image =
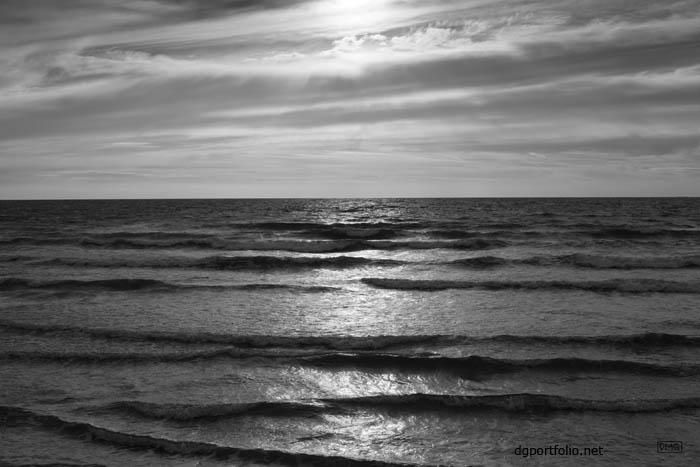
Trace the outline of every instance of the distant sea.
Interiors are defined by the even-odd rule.
[[[444,466],[572,465],[700,466],[700,199],[597,199],[439,199],[0,201],[0,465],[209,466]]]

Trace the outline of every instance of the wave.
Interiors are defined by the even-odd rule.
[[[674,257],[631,257],[587,254],[577,253],[576,254],[552,256],[538,256],[527,258],[513,259],[490,256],[483,256],[454,260],[448,264],[474,269],[484,269],[512,265],[549,266],[570,266],[593,269],[620,269],[624,270],[635,269],[675,269],[696,268],[700,267],[700,256]]]
[[[90,423],[66,420],[54,415],[36,413],[23,408],[0,406],[0,417],[13,423],[23,422],[37,424],[47,429],[59,431],[64,434],[91,441],[98,441],[125,448],[153,451],[172,455],[191,456],[212,456],[218,459],[227,459],[233,457],[244,460],[269,464],[273,462],[291,466],[308,465],[320,465],[334,467],[429,467],[424,464],[414,464],[360,459],[331,455],[313,454],[258,448],[242,448],[218,445],[212,443],[178,440],[122,432],[100,427]]]
[[[373,242],[373,245],[378,245],[382,249],[444,249],[467,250],[483,250],[499,248],[507,246],[507,242],[499,239],[475,238],[452,241],[416,241],[394,242]]]
[[[493,256],[478,256],[480,257],[467,258],[455,260],[448,264],[476,269],[486,269],[499,267],[507,264],[513,260],[510,260]]]
[[[672,410],[700,409],[700,397],[673,399],[601,400],[578,399],[554,395],[526,393],[476,396],[414,393],[405,394],[334,398],[309,399],[294,401],[265,401],[259,402],[205,405],[195,404],[163,404],[135,401],[118,401],[96,409],[100,411],[124,413],[148,418],[187,421],[199,419],[217,419],[256,415],[271,416],[297,416],[310,417],[327,414],[349,413],[356,408],[369,408],[400,409],[412,412],[424,410],[456,410],[492,409],[510,412],[547,412],[570,411],[642,413],[664,412]]]
[[[452,239],[462,239],[478,237],[493,238],[505,237],[509,238],[513,237],[517,238],[550,237],[553,232],[542,230],[521,230],[520,227],[515,227],[511,230],[495,229],[494,231],[493,226],[484,226],[487,230],[471,230],[449,229],[438,229],[425,231],[425,234],[435,238]]]
[[[695,409],[700,408],[700,398],[640,400],[592,400],[569,398],[561,396],[523,393],[517,394],[477,396],[430,394],[388,395],[352,398],[343,400],[343,404],[349,405],[395,407],[410,409],[433,409],[446,408],[451,410],[458,409],[497,409],[512,412],[590,411],[599,412],[628,412],[632,413],[659,412],[680,409]]]
[[[632,257],[610,256],[583,254],[573,254],[569,255],[558,256],[553,258],[556,262],[573,265],[577,267],[597,269],[672,269],[695,268],[700,267],[700,256],[676,257]],[[548,261],[547,258],[533,258],[533,264],[541,263],[547,265]]]
[[[317,293],[336,292],[343,289],[338,287],[328,286],[309,286],[289,284],[265,283],[253,283],[249,284],[245,284],[225,286],[214,286],[216,287],[239,290],[282,290],[305,293]],[[204,286],[208,288],[212,286]]]
[[[94,463],[86,464],[78,464],[61,462],[59,463],[53,462],[49,463],[45,463],[37,464],[39,463],[25,464],[18,464],[5,462],[0,459],[0,467],[108,467],[103,464],[92,464]]]
[[[383,221],[377,222],[337,222],[333,223],[311,222],[262,222],[240,223],[229,224],[229,226],[247,230],[260,229],[258,230],[288,231],[321,230],[346,229],[358,231],[365,230],[372,231],[378,229],[416,229],[426,227],[428,224],[420,222],[387,222]]]
[[[152,230],[150,231],[117,231],[97,233],[93,232],[89,233],[90,238],[109,239],[132,238],[144,238],[153,240],[170,239],[186,239],[194,237],[201,238],[214,237],[214,234],[209,234],[199,231],[162,231]]]
[[[310,237],[336,239],[357,239],[368,240],[391,239],[401,236],[407,232],[397,228],[377,227],[358,227],[345,225],[341,227],[335,226],[308,228],[299,233],[303,236]]]
[[[170,363],[226,359],[271,358],[286,364],[321,368],[333,371],[346,368],[383,371],[432,372],[436,371],[452,374],[461,378],[473,380],[481,380],[491,375],[528,371],[561,372],[628,373],[656,376],[691,376],[700,374],[700,367],[688,364],[672,365],[663,365],[623,360],[594,360],[579,358],[562,358],[517,360],[475,356],[453,358],[436,355],[416,356],[376,353],[331,353],[307,355],[292,355],[228,347],[213,350],[170,352],[166,353],[148,352],[101,353],[95,352],[48,352],[40,351],[18,352],[9,351],[0,353],[0,360],[39,361],[66,363]]]
[[[323,414],[336,413],[346,413],[340,407],[321,401],[268,401],[245,403],[232,403],[209,405],[185,404],[164,404],[136,401],[117,401],[97,409],[97,411],[118,412],[123,412],[151,418],[185,421],[204,418],[217,418],[256,415],[273,416],[297,416],[310,417]]]
[[[490,341],[529,345],[548,345],[552,346],[565,345],[577,345],[618,347],[633,348],[637,350],[648,348],[685,346],[700,346],[700,336],[692,336],[663,333],[640,333],[642,334],[622,335],[580,336],[533,336],[499,335],[475,339],[479,342]]]
[[[12,321],[0,320],[0,327],[12,331],[44,334],[59,333],[70,333],[126,341],[137,341],[191,344],[219,344],[245,348],[320,349],[348,351],[359,350],[412,349],[416,347],[487,344],[491,342],[522,345],[551,346],[573,345],[584,346],[605,346],[631,348],[637,350],[684,346],[689,347],[700,346],[700,336],[660,333],[646,333],[626,335],[578,336],[498,335],[478,337],[455,335],[391,335],[369,336],[293,336],[236,335],[205,333],[149,332],[112,329],[90,328],[52,324],[26,323]]]
[[[656,228],[642,229],[623,227],[611,227],[609,228],[603,228],[579,231],[578,233],[586,234],[596,238],[632,239],[642,239],[656,237],[681,237],[700,238],[700,230],[684,229],[660,229]]]
[[[182,268],[228,270],[266,270],[338,268],[347,268],[367,266],[398,266],[406,263],[396,260],[367,258],[363,257],[342,256],[330,257],[287,257],[265,256],[210,256],[202,258],[176,257],[168,257],[153,259],[128,259],[124,260],[116,259],[105,260],[87,259],[56,258],[43,261],[37,264],[67,266],[111,268]]]
[[[67,237],[60,233],[52,236],[25,236],[0,238],[0,245],[18,245],[22,244],[47,245],[75,244],[88,247],[142,249],[155,248],[197,248],[225,250],[259,250],[276,249],[290,251],[310,252],[355,251],[372,247],[379,248],[383,241],[389,240],[398,245],[403,245],[401,238],[419,232],[434,238],[452,241],[457,249],[462,241],[475,241],[482,244],[483,248],[505,246],[501,237],[543,237],[567,235],[580,236],[597,239],[640,240],[669,237],[696,239],[700,238],[700,229],[646,229],[622,227],[575,229],[564,229],[555,231],[521,230],[472,230],[457,228],[441,229],[439,223],[366,223],[352,224],[344,223],[326,224],[302,222],[268,222],[266,223],[236,224],[231,225],[243,232],[269,231],[286,232],[296,237],[310,239],[325,239],[328,243],[317,240],[251,240],[224,238],[214,233],[193,231],[175,232],[164,231],[91,233],[79,238]],[[374,245],[363,242],[380,241]],[[408,248],[412,241],[400,248]],[[433,241],[424,241],[427,245]]]
[[[302,337],[254,335],[236,335],[205,333],[149,332],[68,326],[47,324],[0,321],[0,327],[12,331],[44,334],[61,333],[81,334],[86,336],[124,341],[134,341],[191,344],[218,344],[236,347],[242,349],[275,349],[377,350],[391,348],[402,348],[442,341],[452,342],[452,336],[409,335],[405,336],[307,336]]]
[[[108,248],[156,249],[179,248],[189,248],[240,251],[285,251],[305,253],[321,253],[346,252],[370,250],[440,249],[477,250],[504,247],[506,243],[497,239],[490,239],[476,238],[468,240],[452,241],[398,241],[360,240],[251,240],[227,240],[216,238],[196,239],[156,241],[132,239],[114,239],[97,241],[84,239],[79,243],[84,246],[98,246]]]
[[[5,278],[0,280],[0,290],[8,291],[11,290],[34,289],[54,289],[70,291],[71,290],[94,289],[117,291],[132,291],[148,289],[170,289],[182,287],[157,280],[149,279],[134,279],[130,278],[120,279],[86,280],[35,281],[18,278]]]
[[[409,356],[396,354],[356,353],[333,353],[297,358],[302,364],[334,369],[348,367],[378,369],[378,370],[439,371],[448,372],[467,379],[477,379],[490,374],[508,373],[535,370],[551,372],[616,372],[666,376],[683,376],[700,374],[700,367],[689,365],[662,365],[623,360],[593,360],[581,358],[558,358],[523,360],[501,359],[474,355],[456,358],[436,355],[422,356]]]
[[[25,255],[0,255],[0,262],[18,262],[29,261],[37,258],[34,258],[36,257]]]
[[[151,279],[123,278],[117,279],[37,281],[20,278],[5,278],[0,280],[0,290],[5,291],[28,290],[53,290],[63,292],[100,290],[113,291],[137,291],[141,290],[160,291],[170,291],[200,289],[227,290],[284,290],[305,293],[322,293],[336,291],[340,288],[325,286],[307,286],[290,284],[268,283],[260,283],[225,285],[211,285],[177,284]]]
[[[284,251],[304,253],[320,253],[347,252],[371,250],[442,249],[469,250],[480,250],[498,248],[506,246],[506,242],[493,238],[474,238],[449,241],[409,240],[377,240],[374,235],[358,238],[349,238],[342,236],[332,240],[296,240],[292,239],[266,240],[234,240],[211,236],[206,236],[202,238],[169,238],[157,240],[146,238],[83,238],[78,241],[79,246],[115,249],[170,249],[174,248],[224,250],[231,251]]]
[[[35,237],[21,236],[19,237],[15,237],[0,239],[0,245],[14,245],[23,244],[46,245],[56,245],[66,243],[67,239],[55,238],[49,238]]]
[[[48,352],[38,351],[16,352],[12,351],[0,352],[0,360],[9,361],[31,361],[85,364],[98,363],[177,363],[227,358],[232,359],[240,359],[260,357],[275,357],[275,354],[267,354],[263,352],[251,352],[244,349],[234,348],[226,348],[222,349],[197,351],[169,352],[116,352],[112,353],[92,352]]]
[[[361,281],[366,284],[378,288],[399,290],[438,291],[452,289],[518,290],[579,290],[597,292],[648,293],[700,294],[700,284],[674,281],[651,279],[615,279],[596,281],[495,281],[462,281],[440,280],[418,280],[387,278],[362,278]]]
[[[592,237],[596,239],[614,239],[627,240],[661,238],[665,237],[688,238],[700,238],[700,230],[694,229],[642,229],[622,227],[599,228],[583,225],[585,227],[592,227],[583,230],[574,228],[578,226],[563,226],[555,230],[518,230],[525,226],[515,227],[506,227],[507,230],[478,231],[457,229],[433,230],[426,232],[435,237],[451,239],[464,238],[470,238],[476,236],[507,236],[530,237],[547,237],[568,235]]]
[[[453,239],[457,239],[472,238],[474,237],[488,235],[487,233],[480,231],[476,231],[453,229],[438,229],[434,230],[430,230],[426,232],[430,236],[438,238]]]
[[[94,239],[81,239],[80,244],[84,246],[118,249],[167,249],[174,248],[197,249],[206,249],[236,251],[284,251],[304,253],[325,253],[358,251],[376,248],[365,241],[343,240],[330,241],[326,240],[318,241],[306,240],[231,240],[214,237],[207,238],[171,239],[157,241],[134,238]]]

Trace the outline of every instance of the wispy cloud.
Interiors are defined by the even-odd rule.
[[[166,0],[90,1],[8,0],[0,4],[0,157],[3,170],[0,197],[77,196],[187,196],[591,195],[699,194],[700,142],[696,134],[700,111],[700,7],[695,1],[593,0],[589,2],[521,0],[514,1],[312,0]]]

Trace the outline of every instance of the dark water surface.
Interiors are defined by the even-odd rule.
[[[346,200],[228,200],[0,201],[0,465],[214,466],[289,465],[350,466],[393,465],[577,465],[694,466],[700,459],[700,199],[350,199]],[[602,456],[515,456],[516,448],[555,445],[579,448],[603,447]],[[683,441],[683,454],[657,454],[657,441]]]

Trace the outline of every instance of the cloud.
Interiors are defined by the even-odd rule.
[[[525,173],[539,184],[551,180],[552,190],[584,190],[585,181],[632,193],[654,186],[657,191],[696,192],[699,161],[696,126],[700,115],[700,59],[700,6],[691,1],[481,1],[319,1],[131,0],[119,3],[88,0],[16,2],[0,2],[0,160],[14,178],[5,176],[1,196],[26,195],[41,184],[66,194],[69,182],[115,194],[131,183],[144,193],[163,194],[187,185],[191,193],[240,195],[274,190],[275,183],[294,194],[302,181],[316,194],[355,180],[348,194],[393,188],[405,196],[413,185],[419,195],[443,185],[450,194],[495,194],[489,182],[526,194],[529,182],[518,179]],[[468,191],[460,192],[464,180],[478,181]],[[146,188],[148,180],[158,186],[153,192]]]

